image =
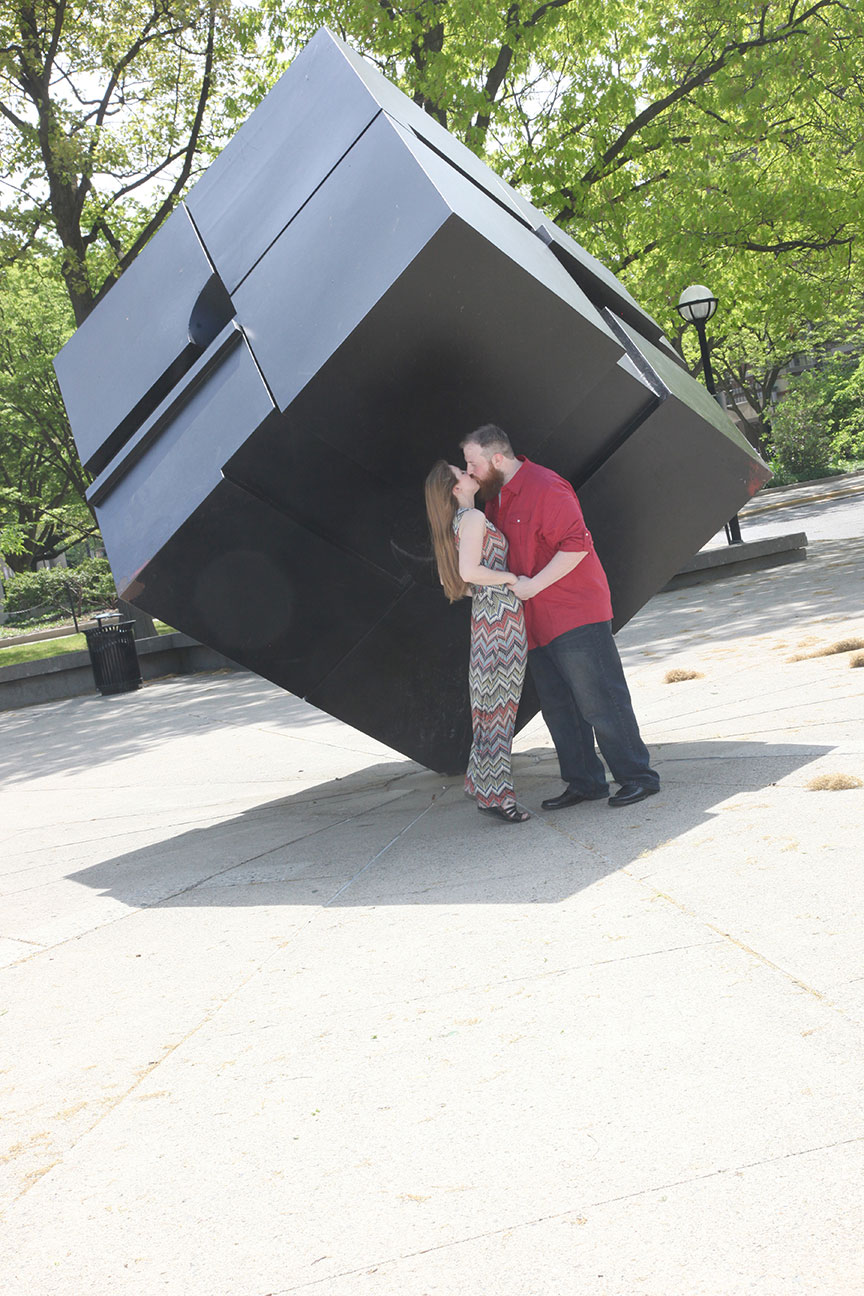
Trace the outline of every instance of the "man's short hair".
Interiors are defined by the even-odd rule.
[[[513,457],[513,448],[507,435],[499,426],[492,424],[485,424],[475,430],[463,439],[460,444],[460,448],[464,448],[469,443],[478,445],[486,454],[489,459],[495,453],[501,453],[509,457]]]

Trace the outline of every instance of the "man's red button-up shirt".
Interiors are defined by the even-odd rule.
[[[612,612],[609,586],[573,488],[555,472],[519,456],[522,465],[497,496],[485,505],[488,519],[501,530],[509,542],[509,570],[519,575],[533,576],[543,569],[558,551],[583,552],[587,555],[564,577],[524,603],[524,608],[529,649],[544,646],[560,635],[579,626],[611,620]]]

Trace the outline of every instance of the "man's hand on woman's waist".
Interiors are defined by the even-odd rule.
[[[525,601],[533,597],[537,592],[532,578],[525,576],[519,576],[515,582],[511,587],[513,591],[520,600]]]
[[[559,550],[542,570],[531,577],[520,576],[513,588],[514,592],[523,601],[534,597],[569,574],[585,557],[587,551],[572,551]]]

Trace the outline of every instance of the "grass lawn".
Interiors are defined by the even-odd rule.
[[[86,640],[83,633],[73,634],[27,643],[13,645],[6,647],[0,646],[0,668],[48,658],[65,653],[86,650]],[[155,622],[157,634],[173,633],[172,628],[159,621]]]
[[[0,667],[9,666],[51,657],[64,653],[86,649],[86,642],[83,634],[73,634],[30,643],[17,644],[4,648],[0,647]]]

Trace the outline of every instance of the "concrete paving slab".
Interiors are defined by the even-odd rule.
[[[405,818],[406,810],[391,809],[387,798],[376,806],[374,819],[358,822],[357,816],[337,818],[308,806],[304,813],[287,815],[283,805],[265,815],[256,812],[203,829],[195,829],[72,873],[64,881],[28,886],[14,894],[7,893],[2,919],[3,935],[44,945],[56,944],[141,907],[182,895],[186,904],[191,889],[207,885],[232,885],[234,870],[240,866],[247,881],[257,871],[258,880],[269,870],[282,880],[328,875],[359,833],[366,841],[389,840],[392,814],[399,826]],[[311,856],[304,842],[322,836]],[[346,866],[339,874],[342,881],[351,873]]]
[[[172,1051],[296,926],[279,907],[245,910],[227,906],[222,911],[202,910],[194,923],[174,910],[151,910],[90,932],[87,937],[35,954],[4,971],[2,1028],[4,1043],[0,1073],[0,1096],[4,1112],[4,1144],[1,1155],[4,1205],[38,1180],[151,1069]]]
[[[486,1291],[518,1296],[557,1296],[566,1291],[591,1292],[593,1296],[652,1296],[673,1292],[697,1296],[774,1296],[780,1293],[820,1296],[827,1290],[857,1296],[864,1292],[864,1274],[855,1255],[850,1260],[845,1241],[856,1229],[855,1209],[849,1205],[847,1186],[860,1169],[860,1143],[855,1142],[774,1160],[757,1166],[723,1171],[683,1184],[660,1184],[652,1191],[609,1202],[584,1201],[550,1218],[515,1222],[497,1231],[385,1260],[333,1278],[274,1290],[274,1294],[338,1290],[341,1296],[440,1296],[471,1289],[480,1274]],[[743,1211],[742,1199],[752,1207]]]
[[[558,1212],[563,1197],[582,1202],[650,1193],[658,1182],[680,1183],[842,1142],[861,1133],[856,1034],[812,997],[802,994],[739,950],[715,946],[661,954],[652,959],[648,994],[644,968],[627,959],[551,978],[543,986],[513,984],[386,1010],[285,1015],[271,1030],[236,1034],[251,983],[194,1036],[194,1050],[181,1044],[119,1107],[110,1112],[17,1208],[8,1238],[19,1252],[20,1276],[32,1289],[75,1291],[84,1283],[106,1291],[118,1272],[117,1255],[135,1256],[137,1277],[126,1289],[145,1291],[173,1273],[195,1291],[284,1289],[396,1254],[421,1250]],[[49,1207],[53,1215],[54,1262],[34,1242],[32,1213]],[[239,1199],[231,1207],[230,1245],[201,1245],[226,1226],[223,1186],[229,1178]],[[688,984],[693,977],[701,984],[699,1015],[694,1020]],[[75,1250],[83,1231],[91,1240],[86,1255]]]
[[[133,756],[141,769],[153,769],[169,758],[186,784],[198,765],[206,778],[227,783],[280,780],[280,773],[273,763],[290,729],[290,744],[327,768],[334,778],[357,767],[352,755],[380,753],[392,756],[388,748],[338,722],[255,676],[233,672],[199,677],[179,677],[150,683],[138,692],[111,697],[91,696],[52,704],[55,723],[50,730],[34,732],[31,709],[3,714],[4,747],[0,755],[0,778],[14,782],[57,775],[61,783],[85,772],[87,788],[102,786],[117,790],[123,786],[123,763]],[[234,744],[212,746],[206,738],[214,730],[233,735]],[[291,762],[296,775],[303,771],[304,761]],[[138,779],[125,785],[131,791],[137,786]],[[264,743],[251,737],[261,731]]]
[[[714,1296],[857,1293],[862,1287],[863,1002],[860,828],[864,790],[810,791],[818,774],[864,776],[864,672],[850,669],[848,654],[790,663],[793,653],[863,632],[864,543],[815,544],[805,565],[659,597],[620,636],[634,700],[664,785],[660,795],[622,812],[600,802],[546,815],[538,803],[561,786],[554,753],[539,717],[516,739],[516,790],[535,817],[516,829],[486,821],[461,795],[460,780],[436,776],[244,674],[165,680],[124,699],[78,699],[0,716],[0,1064],[3,1290],[30,1295],[263,1296],[287,1291],[505,1296]],[[704,678],[665,684],[671,667],[697,669]]]

